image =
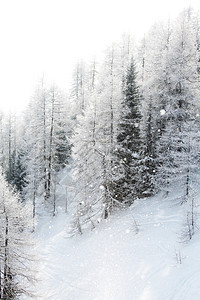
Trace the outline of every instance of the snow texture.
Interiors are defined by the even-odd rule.
[[[71,300],[173,300],[200,299],[200,287],[199,283],[200,275],[200,254],[199,250],[200,242],[198,231],[188,244],[180,243],[183,221],[183,206],[176,205],[177,193],[169,198],[165,198],[161,195],[143,200],[136,200],[130,209],[120,212],[110,217],[110,219],[101,223],[98,228],[84,235],[76,237],[68,237],[67,232],[70,217],[63,213],[54,218],[45,218],[37,233],[41,241],[37,251],[42,254],[39,267],[40,273],[40,280],[37,287],[38,295],[37,299]]]

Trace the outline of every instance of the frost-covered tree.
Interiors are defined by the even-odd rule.
[[[138,50],[138,56],[137,60],[138,70],[138,80],[142,97],[141,104],[141,112],[142,116],[141,125],[141,137],[143,146],[141,159],[143,160],[143,169],[142,173],[143,183],[143,195],[149,196],[155,193],[155,184],[154,177],[156,170],[156,142],[160,134],[159,131],[158,119],[160,115],[160,89],[161,87],[159,81],[161,77],[162,79],[161,72],[162,61],[166,42],[166,29],[164,25],[159,23],[154,25],[146,36],[144,37]]]
[[[97,75],[95,86],[88,97],[87,105],[83,115],[77,118],[78,124],[73,140],[73,156],[75,164],[74,171],[74,186],[76,187],[75,216],[75,226],[80,232],[85,223],[89,224],[93,227],[103,218],[107,218],[118,202],[113,194],[114,182],[116,177],[114,160],[116,160],[115,151],[117,140],[117,132],[122,96],[122,81],[125,62],[122,63],[121,59],[125,54],[122,55],[121,48],[113,44],[106,52],[105,60],[99,69],[98,77]]]
[[[73,149],[73,188],[75,193],[74,206],[74,218],[73,231],[81,233],[85,227],[89,226],[93,229],[96,225],[97,219],[102,217],[103,205],[103,181],[104,183],[102,165],[103,155],[100,150],[96,147],[97,145],[96,137],[94,137],[94,115],[92,110],[87,110],[83,116],[78,118],[78,122],[79,124],[75,130],[75,134],[72,140],[74,146]]]
[[[48,136],[47,137],[47,188],[46,197],[49,198],[53,195],[53,215],[55,215],[56,183],[57,185],[56,178],[56,173],[66,166],[69,162],[71,154],[71,145],[69,141],[70,128],[66,128],[67,116],[65,113],[64,108],[63,96],[60,90],[54,86],[48,91],[49,116],[50,120],[49,121],[49,131],[47,127]]]
[[[2,169],[3,170],[7,170],[8,166],[8,161],[7,148],[8,150],[7,143],[7,136],[8,138],[7,131],[7,126],[6,117],[1,111],[0,113],[0,165]]]
[[[177,181],[183,186],[183,190],[185,190],[184,197],[188,198],[189,188],[189,183],[194,169],[196,157],[198,128],[197,128],[195,119],[197,107],[197,88],[199,80],[198,67],[198,62],[199,58],[197,41],[196,36],[196,29],[193,25],[192,13],[190,9],[184,11],[179,17],[178,21],[174,24],[165,63],[165,70],[167,70],[167,80],[164,91],[165,101],[165,109],[161,114],[164,121],[163,124],[162,133],[157,145],[157,149],[159,158],[159,165],[157,175],[157,180],[158,184],[168,190],[170,182]]]
[[[55,86],[48,88],[42,83],[37,89],[33,98],[29,105],[24,121],[26,125],[24,130],[23,139],[24,150],[23,167],[25,167],[26,178],[25,179],[27,184],[25,189],[26,198],[32,199],[33,205],[33,216],[35,216],[36,197],[43,197],[45,205],[52,208],[52,200],[53,202],[53,214],[55,214],[55,191],[56,179],[57,173],[69,163],[71,152],[71,144],[69,140],[71,133],[71,129],[69,121],[69,116],[65,104],[65,97],[61,91]]]
[[[120,114],[118,129],[116,150],[116,154],[117,158],[115,168],[116,166],[116,176],[120,176],[115,182],[114,191],[115,199],[121,203],[126,203],[130,204],[133,203],[134,199],[142,195],[142,181],[143,183],[142,174],[142,170],[143,168],[141,158],[142,147],[141,146],[141,139],[140,126],[141,120],[140,103],[141,99],[137,83],[136,76],[136,70],[134,61],[132,59],[127,71],[124,82],[122,106]]]
[[[6,176],[6,180],[15,188],[15,190],[19,192],[21,197],[24,197],[22,192],[25,185],[25,179],[24,181],[25,174],[22,159],[24,155],[22,147],[20,144],[21,136],[20,138],[19,126],[20,128],[16,115],[12,114],[5,115],[2,113],[0,113],[0,165],[3,171]]]
[[[21,141],[25,154],[23,160],[23,165],[26,171],[26,177],[25,179],[27,183],[24,192],[26,199],[30,199],[33,204],[33,215],[35,218],[36,200],[37,196],[42,195],[46,195],[45,193],[47,189],[47,136],[46,132],[47,128],[47,121],[46,98],[46,94],[42,83],[37,89],[34,95],[32,100],[29,102],[27,110],[25,114],[23,127],[21,133],[22,131],[22,137]]]
[[[98,95],[96,89],[96,81],[97,73],[95,63],[94,63],[91,69],[88,85],[90,88],[90,93],[87,99],[88,104],[84,111],[84,114],[79,114],[77,117],[77,122],[72,139],[73,149],[73,188],[75,192],[75,198],[73,202],[74,206],[74,222],[72,230],[76,232],[82,233],[82,227],[90,225],[93,228],[97,218],[101,215],[102,209],[102,190],[98,188],[102,183],[101,157],[97,151],[98,119],[97,112],[98,114]]]
[[[14,114],[4,115],[2,112],[0,115],[0,164],[2,168],[6,175],[6,178],[9,183],[13,184],[15,178],[14,177],[14,172],[16,160],[17,146],[17,126],[16,117]]]
[[[87,75],[85,63],[83,61],[79,61],[76,65],[76,66],[73,73],[72,80],[72,86],[70,98],[75,102],[76,108],[76,115],[83,113],[86,107],[87,95],[87,87],[88,89],[87,82]]]
[[[23,149],[18,149],[16,155],[14,162],[13,169],[13,178],[11,183],[14,187],[17,192],[19,192],[20,195],[23,200],[24,198],[23,189],[24,189],[27,183],[26,180],[26,170],[24,165],[23,164],[25,153]]]
[[[30,249],[33,245],[31,241],[30,232],[30,211],[27,205],[26,206],[22,206],[20,199],[13,193],[11,187],[7,183],[3,175],[0,174],[0,221],[1,225],[0,230],[0,283],[1,287],[0,294],[0,299],[18,299],[21,294],[28,293],[27,287],[29,281],[33,280],[33,275],[30,269],[30,258],[31,260]]]

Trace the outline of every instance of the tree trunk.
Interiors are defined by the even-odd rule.
[[[43,154],[44,170],[44,176],[43,174],[44,180],[44,198],[46,201],[47,197],[47,173],[46,164],[47,160],[46,149],[46,100],[45,95],[43,90]],[[43,82],[42,84],[42,89],[43,87]]]
[[[54,121],[54,116],[55,102],[55,98],[54,89],[53,92],[51,102],[51,119],[50,132],[49,149],[48,166],[47,184],[47,199],[49,198],[51,194],[51,190],[52,170],[52,149],[53,139]]]
[[[6,224],[5,233],[4,250],[4,271],[3,278],[4,276],[3,285],[3,299],[9,299],[9,292],[8,285],[9,287],[8,276],[8,225],[9,227],[8,221],[8,217],[9,216],[5,215]]]

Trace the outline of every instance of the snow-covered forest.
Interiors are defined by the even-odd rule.
[[[199,255],[199,221],[200,108],[200,28],[198,12],[188,7],[173,21],[155,23],[141,41],[136,41],[131,34],[124,34],[118,42],[113,41],[107,48],[101,60],[93,59],[89,62],[79,60],[74,68],[70,90],[65,92],[55,84],[47,85],[45,76],[38,81],[34,94],[21,115],[0,113],[0,284],[0,299],[75,299],[134,300],[200,299],[200,290],[198,282],[200,278]]]

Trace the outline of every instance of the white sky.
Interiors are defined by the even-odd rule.
[[[0,0],[0,109],[7,111],[12,108],[20,111],[29,100],[39,79],[44,75],[48,80],[56,82],[61,88],[67,88],[73,67],[79,58],[92,59],[95,53],[98,55],[109,43],[116,40],[125,32],[136,33],[137,36],[142,36],[145,31],[156,21],[164,18],[173,17],[184,8],[190,5],[195,8],[200,8],[199,0],[89,0]]]

